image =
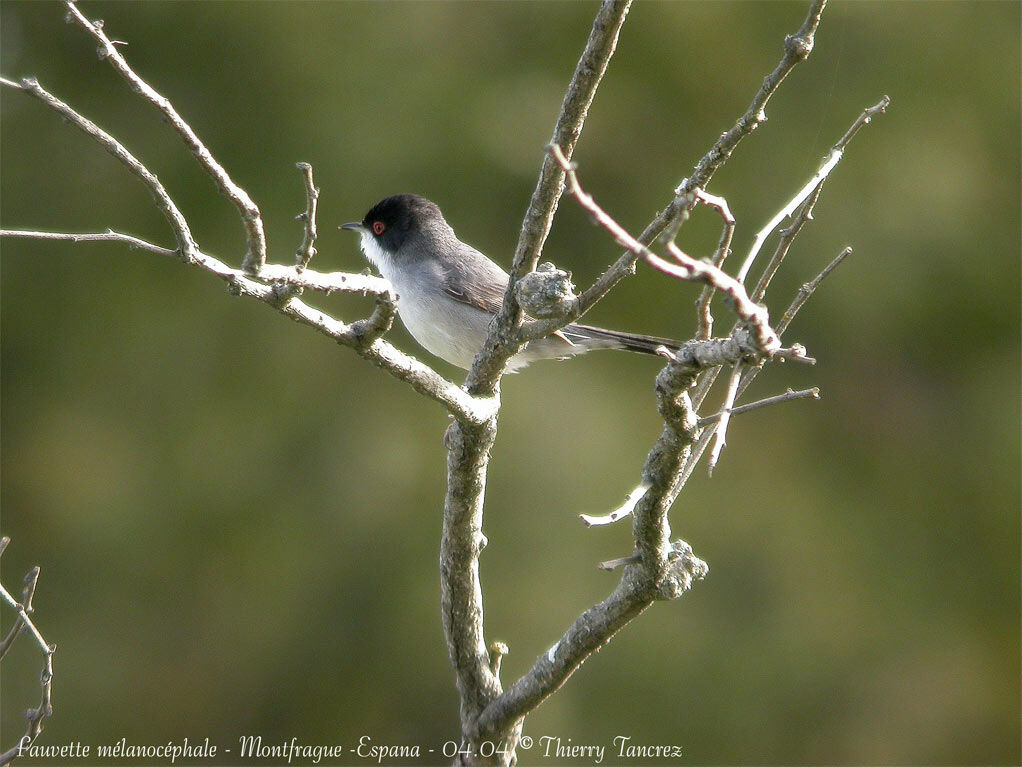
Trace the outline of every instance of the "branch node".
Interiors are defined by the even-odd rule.
[[[799,60],[805,60],[809,56],[813,49],[814,42],[812,36],[788,35],[785,39],[785,48],[788,52]]]
[[[574,310],[578,301],[571,278],[571,273],[557,268],[552,263],[544,262],[538,266],[536,270],[525,275],[514,284],[515,297],[526,312],[536,318],[544,319],[564,317]]]
[[[673,542],[668,557],[670,563],[667,576],[658,586],[658,598],[665,600],[676,599],[691,588],[694,581],[704,579],[709,571],[708,564],[694,555],[692,548],[687,542],[679,539]]]
[[[271,292],[267,302],[272,306],[278,310],[282,309],[294,298],[302,294],[303,290],[301,286],[290,284],[282,280],[271,282],[270,287]]]

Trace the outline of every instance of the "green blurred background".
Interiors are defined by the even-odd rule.
[[[816,368],[776,365],[759,378],[749,398],[819,384],[822,402],[789,404],[737,418],[712,481],[701,468],[672,511],[672,526],[711,566],[709,578],[678,602],[653,606],[526,720],[525,734],[607,746],[619,734],[638,744],[679,744],[692,764],[1018,764],[1019,746],[1019,3],[836,3],[827,9],[812,56],[781,86],[762,125],[710,184],[738,217],[735,253],[807,178],[861,109],[889,93],[893,106],[855,139],[771,292],[774,313],[847,243],[856,249],[788,331],[820,360]],[[44,244],[6,240],[2,244],[2,412],[4,583],[11,589],[38,563],[37,625],[57,646],[54,715],[39,743],[161,743],[207,737],[236,754],[239,735],[303,742],[441,745],[457,735],[457,703],[439,621],[438,547],[444,479],[444,412],[356,356],[256,303],[229,297],[219,280],[160,257],[108,244]],[[462,238],[507,264],[567,80],[588,34],[595,3],[84,3],[145,78],[171,100],[263,210],[273,259],[292,259],[305,200],[295,161],[312,162],[321,189],[318,270],[362,270],[354,236],[336,230],[386,194],[412,190],[437,200]],[[628,525],[586,531],[575,515],[608,511],[630,490],[659,427],[652,392],[657,360],[607,352],[563,364],[543,363],[505,381],[502,427],[491,462],[482,567],[488,638],[508,641],[505,683],[529,668],[581,609],[604,597],[618,580],[593,565],[631,551]],[[807,3],[637,3],[632,10],[576,154],[584,186],[623,224],[636,232],[747,104],[805,14]],[[237,217],[159,116],[130,92],[56,3],[2,2],[2,74],[39,80],[125,142],[161,178],[189,218],[201,247],[237,265],[245,247]],[[2,91],[2,226],[131,233],[169,245],[173,240],[144,188],[110,157],[35,101]],[[586,318],[593,323],[687,339],[693,331],[695,289],[642,270]],[[565,198],[545,253],[586,286],[619,251]],[[5,662],[2,709],[4,747],[22,731],[21,711],[38,700],[38,657],[25,640]],[[690,253],[709,254],[720,231],[716,215],[701,209],[682,233]],[[332,297],[319,304],[351,320],[370,311],[366,300]],[[400,327],[390,337],[401,349],[421,353]],[[531,752],[523,763],[558,763]],[[429,357],[448,376],[464,374]]]

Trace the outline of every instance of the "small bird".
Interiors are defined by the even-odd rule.
[[[418,195],[402,194],[385,198],[372,207],[361,222],[344,223],[341,228],[359,232],[363,254],[392,285],[398,296],[397,309],[401,320],[417,342],[434,355],[460,368],[469,369],[485,338],[490,321],[500,309],[509,278],[508,273],[476,249],[459,240],[436,204]],[[667,339],[620,332],[572,323],[553,335],[529,343],[526,348],[508,361],[507,370],[514,373],[536,359],[564,359],[595,349],[619,349],[654,354],[659,346],[678,349],[681,343]]]

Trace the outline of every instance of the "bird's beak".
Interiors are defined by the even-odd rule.
[[[342,224],[339,228],[349,230],[355,231],[361,233],[365,231],[365,229],[361,222],[351,222]]]

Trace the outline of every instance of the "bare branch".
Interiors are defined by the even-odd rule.
[[[501,693],[501,684],[490,664],[483,634],[483,610],[478,560],[482,545],[483,492],[490,449],[495,439],[496,420],[495,416],[486,423],[470,423],[457,418],[447,432],[448,460],[448,486],[445,502],[441,548],[441,600],[445,635],[461,698],[462,731],[469,739],[469,750],[477,754],[480,743],[469,735],[479,714]],[[517,334],[524,316],[515,294],[515,284],[525,274],[534,271],[562,191],[563,171],[547,156],[525,215],[503,303],[469,372],[464,386],[470,395],[481,395],[488,401],[498,402],[499,381],[508,360],[524,343]],[[604,0],[565,96],[551,140],[572,153],[590,105],[615,48],[620,29],[631,0]],[[501,735],[514,736],[521,726],[512,720],[502,722]]]
[[[483,608],[478,559],[486,540],[482,533],[483,495],[489,453],[496,436],[495,419],[488,425],[472,426],[455,419],[448,430],[444,441],[448,449],[447,470],[448,491],[445,498],[440,555],[441,571],[441,607],[444,630],[450,659],[455,671],[461,704],[462,734],[466,734],[469,724],[487,704],[501,692],[501,684],[491,668],[483,630]]]
[[[806,222],[812,219],[812,211],[822,192],[822,183],[817,186],[796,212],[793,217],[790,225],[780,230],[778,242],[775,251],[760,277],[751,295],[754,301],[762,301],[768,287],[770,283],[782,264],[797,236]]]
[[[813,0],[807,16],[799,30],[785,39],[785,53],[775,69],[766,77],[747,110],[729,131],[723,134],[696,166],[691,176],[683,181],[675,191],[678,198],[696,189],[705,187],[715,171],[725,163],[742,139],[766,121],[765,107],[769,100],[792,69],[808,57],[814,47],[814,38],[827,0]]]
[[[716,465],[726,440],[727,427],[734,408],[734,404],[742,371],[741,360],[732,369],[725,395],[724,403],[720,412],[715,435],[715,441],[708,462],[708,470],[711,475],[713,470]]]
[[[174,130],[181,136],[189,150],[213,179],[220,192],[232,202],[238,210],[245,228],[248,250],[243,260],[242,269],[249,273],[257,273],[266,261],[267,250],[263,224],[259,210],[246,191],[235,183],[224,168],[219,164],[191,127],[177,112],[170,100],[160,94],[132,70],[116,46],[105,34],[102,21],[90,22],[78,9],[75,0],[65,0],[69,18],[77,23],[98,42],[100,58],[105,59],[130,85],[134,91],[160,111],[167,119]]]
[[[132,249],[141,249],[161,255],[178,258],[180,255],[178,251],[166,248],[140,239],[133,236],[108,230],[102,233],[67,233],[19,230],[0,230],[0,237],[47,240],[66,241],[74,243],[107,241],[127,244]]]
[[[625,571],[616,589],[607,599],[583,612],[558,641],[537,659],[531,669],[485,709],[475,724],[474,736],[485,739],[503,731],[509,723],[521,718],[557,690],[585,660],[609,641],[615,633],[648,608],[658,596],[649,593],[649,584],[643,577],[640,554],[601,563],[602,570],[625,566]],[[670,545],[667,552],[668,572],[661,586],[673,598],[680,596],[691,587],[694,580],[704,578],[709,569],[706,563],[694,556],[690,545],[679,540]]]
[[[736,222],[725,199],[714,195],[709,194],[702,190],[697,190],[697,199],[707,205],[716,209],[723,219],[724,227],[717,249],[711,261],[712,265],[718,268],[722,267],[724,261],[729,254]],[[705,340],[711,338],[713,321],[710,309],[710,304],[715,291],[712,285],[705,285],[697,302],[697,313],[699,321],[698,339]]]
[[[216,275],[234,286],[237,281],[244,285],[248,282],[268,285],[281,284],[301,290],[310,290],[326,294],[341,293],[373,296],[395,302],[397,297],[388,281],[374,275],[339,272],[323,273],[308,269],[299,272],[295,267],[267,263],[256,279],[201,251],[194,251],[194,264]],[[181,257],[178,251],[157,245],[133,236],[108,230],[101,233],[69,233],[21,230],[0,230],[0,237],[61,241],[76,243],[109,241],[127,244],[130,249],[138,249],[176,258]]]
[[[809,399],[818,400],[820,393],[819,388],[813,387],[805,390],[795,391],[789,388],[785,393],[762,399],[758,401],[735,407],[730,410],[730,415],[739,415],[756,409],[797,399]],[[698,426],[702,427],[716,422],[721,418],[722,412],[713,415],[699,418],[697,422]]]
[[[193,261],[197,247],[186,220],[157,177],[112,136],[40,86],[36,78],[24,78],[19,85],[5,79],[1,83],[8,87],[13,87],[40,100],[84,133],[94,139],[144,183],[172,229],[178,246],[179,257],[188,262]]]
[[[388,280],[368,273],[359,273],[335,272],[325,273],[306,268],[300,272],[294,267],[268,263],[261,271],[257,279],[267,283],[284,283],[292,287],[319,292],[329,295],[335,293],[363,295],[397,301],[397,296]],[[248,277],[243,272],[225,267],[233,274],[243,278]]]
[[[815,278],[801,287],[795,298],[778,323],[777,328],[779,333],[783,333],[801,308],[805,304],[822,282],[852,251],[852,247],[845,247]]]
[[[307,201],[307,209],[297,217],[304,223],[304,235],[303,240],[296,254],[295,264],[298,271],[304,270],[316,253],[315,242],[318,236],[316,221],[318,201],[320,191],[314,182],[312,165],[302,161],[295,166],[302,172],[305,181]]]

